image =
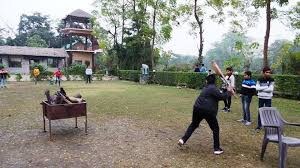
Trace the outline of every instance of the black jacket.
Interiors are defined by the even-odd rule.
[[[196,100],[194,106],[195,107],[201,110],[208,111],[213,115],[216,116],[218,111],[218,101],[226,99],[229,95],[230,97],[230,93],[226,92],[222,93],[214,84],[211,84],[207,85],[203,88],[201,93]]]

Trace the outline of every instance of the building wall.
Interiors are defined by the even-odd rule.
[[[75,63],[77,61],[82,61],[82,64],[85,65],[85,61],[89,61],[91,66],[93,65],[92,59],[93,53],[77,52],[72,52],[72,63]]]
[[[10,56],[11,57],[17,58],[21,58],[22,62],[21,63],[21,67],[17,68],[13,67],[9,67],[8,58],[10,57],[8,56],[2,56],[1,54],[0,58],[2,58],[2,62],[3,64],[9,72],[10,73],[31,74],[30,73],[30,58],[26,56]],[[49,71],[53,72],[58,68],[56,67],[48,67],[47,62],[48,57],[40,57],[39,60],[40,61],[39,64],[48,69],[46,70]],[[58,67],[63,68],[65,64],[65,62],[64,58],[61,58],[58,62]]]

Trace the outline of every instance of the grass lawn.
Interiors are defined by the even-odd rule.
[[[177,146],[177,141],[184,133],[191,120],[193,102],[199,94],[199,90],[187,89],[178,89],[174,87],[151,85],[140,85],[136,83],[125,81],[97,81],[87,85],[83,81],[69,82],[61,83],[69,96],[79,93],[85,98],[88,104],[88,135],[84,135],[84,118],[79,118],[79,128],[74,128],[74,119],[56,120],[52,122],[53,141],[48,141],[48,133],[43,133],[42,120],[42,111],[40,103],[45,98],[44,93],[45,89],[49,89],[52,95],[59,87],[51,86],[45,82],[41,82],[35,85],[31,82],[10,82],[7,89],[0,89],[0,167],[210,167],[277,167],[278,159],[278,146],[272,143],[268,145],[264,161],[259,160],[263,131],[258,133],[254,132],[256,124],[258,105],[256,96],[251,103],[251,116],[254,123],[250,126],[245,126],[236,121],[242,117],[240,100],[233,98],[231,113],[219,112],[218,117],[220,128],[220,139],[224,154],[216,157],[213,153],[212,134],[206,122],[202,122],[200,127],[196,130],[185,146],[181,148]],[[273,98],[272,104],[280,110],[283,116],[287,121],[300,123],[300,101],[277,98]],[[289,148],[288,152],[287,167],[300,167],[300,162],[297,158],[300,154],[299,148]],[[300,137],[300,128],[288,127],[285,132],[290,136]],[[219,109],[223,107],[223,102],[219,102]]]

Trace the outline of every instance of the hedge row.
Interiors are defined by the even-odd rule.
[[[205,84],[205,78],[207,74],[191,72],[150,72],[149,83],[172,86],[181,86],[183,85],[189,88],[197,89],[202,88]],[[271,75],[275,80],[275,89],[274,93],[276,96],[283,97],[287,98],[300,99],[300,76],[290,75]],[[141,72],[137,70],[119,70],[119,78],[122,80],[128,80],[138,82],[141,74]],[[243,79],[243,75],[235,75],[236,81],[236,88],[238,92],[241,88],[241,83]],[[252,76],[254,80],[257,80],[261,75],[256,74]],[[216,84],[220,87],[221,85],[221,81],[219,77]]]

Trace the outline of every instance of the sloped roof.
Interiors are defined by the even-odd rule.
[[[70,16],[72,17],[73,16],[74,17],[85,18],[89,19],[92,18],[92,15],[80,9],[78,9],[74,11],[69,14],[65,17],[65,19]]]
[[[35,56],[54,57],[64,57],[62,58],[68,57],[68,55],[66,51],[62,48],[38,48],[34,47],[16,46],[0,46],[0,55],[18,55],[31,56]]]

